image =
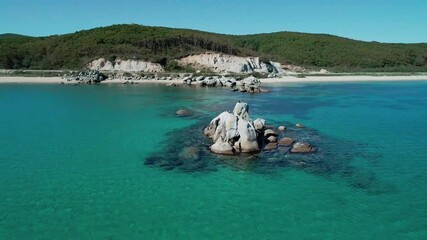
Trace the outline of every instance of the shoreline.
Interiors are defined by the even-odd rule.
[[[427,81],[427,75],[418,75],[396,76],[389,76],[367,75],[348,75],[346,76],[307,76],[303,78],[292,76],[286,76],[278,78],[272,78],[260,79],[262,82],[262,84],[287,83],[314,83],[319,82],[317,83],[344,82],[381,82],[404,81]]]
[[[344,82],[378,82],[401,81],[427,81],[427,75],[392,76],[354,75],[349,75],[347,76],[309,76],[303,77],[287,76],[275,78],[261,78],[261,83],[267,85],[281,83],[313,83]],[[74,81],[68,81],[68,82],[60,77],[14,77],[2,76],[0,79],[0,84],[14,84],[12,83],[21,84],[58,84],[65,83],[65,85],[78,83]],[[139,80],[134,82],[138,84],[154,83],[157,84],[183,84],[182,79],[176,79],[172,80]],[[100,83],[102,84],[122,84],[124,80],[115,79],[113,80],[106,80]]]

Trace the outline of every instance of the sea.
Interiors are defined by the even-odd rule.
[[[427,239],[427,81],[394,81],[390,82],[304,83],[273,84],[265,87],[271,92],[255,94],[235,92],[220,88],[168,87],[158,84],[123,85],[119,84],[83,85],[77,86],[41,84],[0,84],[0,239],[198,239]],[[313,145],[317,151],[311,154],[291,154],[285,150],[232,157],[217,156],[209,152],[209,140],[203,136],[203,127],[222,111],[231,111],[237,101],[248,102],[251,119],[263,118],[273,127],[284,125],[288,129],[282,134]],[[175,114],[178,109],[189,109],[192,116],[180,117]],[[302,129],[293,127],[298,123],[304,125]]]

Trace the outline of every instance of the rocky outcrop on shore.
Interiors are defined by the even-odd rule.
[[[239,102],[235,105],[233,112],[224,112],[215,117],[204,130],[204,135],[211,139],[213,143],[210,147],[211,152],[218,154],[229,155],[235,155],[243,153],[256,153],[262,150],[269,151],[286,148],[292,153],[308,153],[316,151],[314,147],[307,143],[301,142],[295,143],[295,140],[290,138],[282,138],[278,141],[279,134],[272,129],[267,129],[265,120],[259,118],[252,121],[249,115],[249,106],[247,103]]]
[[[264,62],[260,61],[259,57],[240,57],[232,55],[223,54],[217,53],[210,53],[208,52],[203,54],[191,55],[177,60],[180,65],[190,66],[198,70],[208,69],[214,72],[221,73],[252,73],[257,72],[266,74],[271,73],[277,74],[283,72],[280,63],[272,62]]]
[[[80,83],[93,84],[97,84],[107,79],[108,77],[104,74],[98,71],[92,70],[87,70],[89,71],[71,72],[68,74],[63,75],[62,78],[68,82]]]
[[[88,70],[76,72],[72,71],[62,76],[62,79],[67,80],[61,83],[70,83],[77,84],[81,83],[96,84],[109,79],[106,82],[129,84],[137,84],[144,81],[149,81],[153,82],[160,81],[169,82],[165,85],[174,87],[180,85],[202,87],[219,87],[228,88],[235,92],[258,93],[263,93],[268,92],[268,90],[261,88],[261,82],[258,78],[251,76],[242,79],[240,76],[235,77],[229,76],[208,76],[188,74],[178,74],[156,73],[128,73],[118,72],[108,73],[95,70]]]
[[[138,60],[125,60],[117,59],[113,61],[110,61],[103,58],[99,58],[101,59],[94,60],[88,64],[88,68],[92,70],[108,71],[112,71],[135,72],[150,72],[148,73],[164,72],[163,68],[160,64]]]
[[[195,77],[189,76],[182,78],[183,84],[188,85],[192,85],[210,87],[227,87],[234,91],[246,92],[251,93],[256,93],[269,92],[266,90],[261,88],[261,81],[255,77],[251,76],[247,77],[243,79],[239,78],[222,76],[197,76]]]

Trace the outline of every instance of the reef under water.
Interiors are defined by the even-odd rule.
[[[382,156],[360,151],[359,143],[322,135],[317,130],[308,127],[298,128],[293,123],[285,122],[287,129],[283,131],[277,131],[279,138],[288,137],[300,142],[309,142],[317,151],[310,153],[291,153],[291,147],[278,146],[277,150],[267,151],[263,150],[254,154],[220,155],[212,153],[209,148],[212,143],[210,139],[203,135],[203,131],[209,121],[208,117],[194,116],[199,120],[196,124],[169,133],[168,138],[159,150],[143,160],[144,164],[167,171],[175,171],[187,173],[207,173],[219,170],[225,166],[236,170],[268,175],[278,173],[284,169],[295,169],[322,176],[326,178],[338,176],[344,179],[350,186],[362,189],[373,194],[379,194],[393,191],[394,187],[378,179],[373,172],[353,166],[352,161],[357,158],[364,158],[374,160]]]

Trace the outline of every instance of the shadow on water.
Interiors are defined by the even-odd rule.
[[[211,120],[201,115],[195,117],[199,122],[187,128],[178,130],[170,133],[167,141],[163,143],[161,150],[142,160],[146,165],[169,171],[178,171],[188,173],[207,173],[218,170],[223,167],[229,167],[233,169],[261,174],[276,174],[282,169],[290,168],[296,169],[331,179],[337,176],[344,180],[352,187],[363,190],[370,194],[383,194],[395,191],[394,187],[377,178],[373,172],[355,167],[351,165],[352,161],[358,158],[363,158],[373,162],[382,157],[381,154],[364,153],[362,144],[320,135],[316,130],[308,128],[301,129],[293,128],[288,129],[278,137],[290,137],[300,141],[305,141],[310,143],[318,149],[315,153],[307,154],[292,154],[289,147],[281,147],[274,151],[263,151],[254,155],[224,156],[212,154],[209,150],[210,140],[203,135],[204,124]]]

